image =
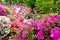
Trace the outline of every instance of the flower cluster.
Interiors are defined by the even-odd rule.
[[[3,16],[7,16],[5,9],[2,7],[0,7],[0,14]]]
[[[0,35],[3,36],[9,33],[10,31],[10,30],[11,24],[10,26],[11,21],[9,20],[10,19],[4,16],[0,16]]]
[[[58,23],[60,20],[60,15],[54,15],[56,16],[52,16],[44,18],[39,19],[36,23],[37,24],[35,28],[37,30],[37,34],[36,35],[38,39],[39,40],[44,39],[42,40],[46,39],[49,40],[47,39],[52,40],[60,40],[60,35],[59,37],[60,33],[60,31],[59,33],[60,28],[59,28],[60,25],[57,24],[60,24]],[[58,27],[57,27],[55,26],[59,26]]]
[[[16,21],[12,21],[11,24],[12,27],[20,29],[20,28],[24,26],[24,24],[18,20],[14,20]]]
[[[60,24],[59,26],[60,20],[60,15],[56,14],[58,15],[50,16],[46,17],[38,19],[38,20],[29,19],[25,19],[25,17],[21,22],[20,20],[16,20],[11,22],[12,27],[11,28],[15,30],[14,32],[16,33],[13,40],[46,40],[44,39],[51,40],[59,40],[60,38],[59,34],[60,32],[59,33],[60,27],[59,29]],[[19,18],[18,17],[18,19],[19,19]],[[57,29],[58,29],[58,30],[57,31]],[[16,30],[17,30],[17,31],[16,32]],[[18,33],[17,34],[17,32],[18,32]],[[55,34],[56,34],[56,35],[55,36]]]
[[[53,39],[54,40],[60,40],[60,28],[58,27],[56,27],[50,31],[51,35],[50,35]]]
[[[13,14],[9,14],[9,16],[5,17],[6,15],[5,11],[3,11],[4,9],[0,7],[1,10],[0,11],[3,16],[0,16],[0,34],[1,36],[7,33],[9,33],[10,32],[10,34],[13,39],[13,40],[60,40],[60,15],[59,14],[54,14],[53,12],[52,14],[44,14],[42,15],[42,14],[39,16],[39,14],[32,14],[32,13],[30,13],[31,12],[31,8],[29,7],[29,8],[26,7],[25,6],[24,4],[19,4],[18,6],[15,7],[11,7],[12,10],[13,10]],[[11,25],[10,25],[10,20],[7,17],[9,17],[11,19]],[[34,9],[35,12],[37,11]],[[30,14],[27,14],[27,13],[30,13]],[[37,18],[35,19],[35,17]],[[9,30],[9,28],[11,29]],[[12,26],[10,27],[10,26]],[[25,8],[26,8],[26,9]],[[3,13],[4,13],[4,14]],[[8,15],[8,14],[7,14]],[[37,15],[37,16],[36,16]],[[11,18],[10,17],[11,17]],[[8,31],[7,31],[8,30]],[[10,31],[11,30],[11,31]]]

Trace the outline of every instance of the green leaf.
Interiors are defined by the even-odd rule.
[[[11,10],[10,10],[7,8],[5,8],[7,14],[12,14]]]

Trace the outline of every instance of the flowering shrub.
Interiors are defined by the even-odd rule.
[[[47,39],[47,40],[60,40],[60,36],[59,35],[60,35],[60,32],[59,32],[60,31],[60,28],[59,27],[60,25],[59,25],[60,24],[60,15],[50,16],[49,17],[42,18],[38,20],[31,20],[29,19],[29,20],[24,19],[24,21],[21,22],[18,20],[17,21],[12,21],[12,26],[11,29],[14,29],[10,31],[14,31],[14,35],[15,35],[14,37],[13,40],[46,40]],[[15,30],[15,31],[14,31]]]
[[[37,17],[38,18],[37,20],[35,18],[31,20],[32,17],[29,18],[25,18],[26,16],[29,17],[30,15],[28,15],[26,14],[26,15],[21,15],[20,13],[16,13],[16,12],[11,17],[16,19],[11,21],[11,28],[10,29],[11,29],[11,37],[13,37],[13,40],[46,40],[47,39],[47,40],[58,40],[60,36],[57,36],[59,33],[58,31],[60,31],[58,30],[58,31],[53,31],[53,30],[56,30],[55,28],[58,27],[58,29],[60,29],[59,26],[60,26],[60,15],[52,13],[51,14],[44,14],[44,15],[40,15],[39,18]],[[58,33],[55,33],[55,32],[58,32]],[[55,38],[55,37],[57,37]],[[21,10],[22,11],[22,10]],[[33,16],[33,15],[32,16]],[[34,20],[35,19],[35,20]],[[56,34],[56,35],[55,34]]]
[[[37,25],[35,28],[36,28],[37,32],[37,36],[38,40],[44,39],[42,40],[47,39],[48,40],[49,37],[49,40],[59,40],[60,36],[58,36],[59,34],[59,30],[60,30],[59,26],[60,26],[59,24],[60,20],[60,15],[54,15],[56,16],[52,16],[44,18],[38,20]],[[42,31],[42,32],[41,33],[41,31]],[[56,32],[56,33],[55,34],[55,32]]]
[[[6,14],[10,16],[6,16],[9,17],[11,19],[11,27],[10,28],[11,31],[10,32],[11,37],[13,38],[13,40],[60,40],[60,14],[57,14],[57,13],[55,14],[54,13],[51,13],[51,14],[41,14],[39,15],[39,14],[38,15],[37,14],[32,14],[32,13],[31,14],[25,14],[25,12],[23,12],[25,9],[24,9],[24,5],[20,4],[19,6],[23,8],[20,10],[20,8],[19,7],[15,9],[15,8],[12,7],[12,10],[13,10],[13,14]],[[1,27],[3,27],[3,24],[5,26],[4,23],[6,19],[6,22],[7,22],[6,27],[8,25],[8,28],[10,24],[9,23],[7,18],[5,19],[5,16],[4,16],[4,20],[2,20],[3,22],[0,23],[2,25]],[[2,35],[0,31],[0,35]],[[35,16],[37,19],[35,19]],[[1,17],[0,19],[2,19]],[[24,9],[24,10],[23,9]],[[5,13],[4,14],[5,14]],[[23,14],[24,14],[24,15]],[[36,16],[37,15],[37,16]],[[0,20],[1,21],[1,20]]]

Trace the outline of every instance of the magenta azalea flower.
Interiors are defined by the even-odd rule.
[[[23,30],[22,34],[22,38],[25,38],[27,33],[27,30]]]
[[[54,17],[52,17],[52,19],[53,23],[57,23],[58,21],[58,19]]]
[[[60,15],[57,15],[57,19],[59,19],[60,21]]]
[[[44,39],[44,33],[42,31],[38,31],[40,32],[37,32],[37,36],[38,40]]]
[[[51,38],[52,36],[53,40],[60,40],[60,28],[58,27],[54,27],[56,28],[52,29],[50,33],[51,33]]]
[[[31,31],[32,27],[32,26],[26,22],[25,24]]]
[[[31,24],[35,27],[37,25],[36,20],[32,21],[31,20]]]
[[[48,20],[46,21],[52,21],[52,17],[48,17]]]
[[[46,23],[46,25],[49,29],[51,25],[51,24],[48,20]]]
[[[44,26],[43,22],[39,22],[37,25],[37,30],[43,29],[44,27]]]
[[[20,36],[19,35],[15,35],[13,39],[14,40],[19,40]]]
[[[24,40],[21,36],[19,39],[20,40]]]
[[[47,18],[43,18],[44,21],[47,21],[49,19]]]
[[[59,20],[55,17],[48,17],[48,20],[47,21],[51,22],[52,20],[53,23],[57,23],[58,21]]]
[[[0,7],[0,14],[3,16],[7,16],[6,12],[3,7]]]

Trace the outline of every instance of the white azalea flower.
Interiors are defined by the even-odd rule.
[[[8,17],[2,16],[0,16],[0,34],[1,38],[7,35],[8,33],[9,35],[11,25],[9,24],[11,23]]]

